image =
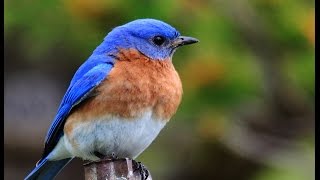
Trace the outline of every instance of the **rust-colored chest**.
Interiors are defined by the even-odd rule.
[[[96,88],[97,95],[87,102],[76,111],[85,116],[91,115],[98,116],[107,114],[111,114],[126,118],[135,117],[148,110],[152,111],[154,116],[160,119],[169,120],[176,111],[180,103],[182,94],[182,87],[180,79],[170,59],[159,61],[149,59],[137,52],[128,51],[130,52],[121,53],[116,62],[114,67],[110,72],[107,78]]]

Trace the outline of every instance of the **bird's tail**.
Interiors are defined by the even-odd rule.
[[[72,160],[71,158],[59,160],[57,161],[51,161],[45,158],[46,159],[41,160],[36,166],[24,180],[50,180],[54,178],[60,171],[60,170]]]

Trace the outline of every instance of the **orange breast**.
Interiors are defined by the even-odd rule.
[[[162,119],[169,120],[176,111],[180,103],[182,94],[182,87],[180,79],[170,59],[162,60],[151,60],[137,51],[132,49],[130,50],[123,50],[119,53],[114,67],[110,72],[108,76],[97,88],[97,96],[92,97],[91,99],[82,104],[72,112],[68,118],[68,123],[71,121],[86,121],[92,119],[92,117],[101,117],[108,114],[115,115],[128,119],[139,116],[142,113],[151,108],[155,117]]]

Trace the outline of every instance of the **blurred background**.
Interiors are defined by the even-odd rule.
[[[4,140],[4,179],[21,179],[27,175],[41,156],[44,138],[64,94],[74,73],[112,28],[138,18],[154,18],[162,20],[176,27],[182,34],[198,38],[200,43],[179,49],[173,58],[173,62],[183,81],[184,93],[182,103],[176,114],[153,143],[138,159],[148,167],[155,180],[201,179],[242,180],[313,180],[315,171],[314,130],[315,30],[314,0],[201,0],[197,1],[185,0],[140,1],[126,0],[83,0],[47,1],[5,0],[4,5],[4,28],[5,60],[4,93],[5,97],[4,118],[5,129]],[[58,175],[57,179],[85,179],[81,160],[75,160]]]

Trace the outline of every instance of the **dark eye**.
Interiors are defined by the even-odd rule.
[[[158,45],[156,46],[160,46],[165,42],[165,38],[161,36],[155,36],[152,40],[154,44]]]

